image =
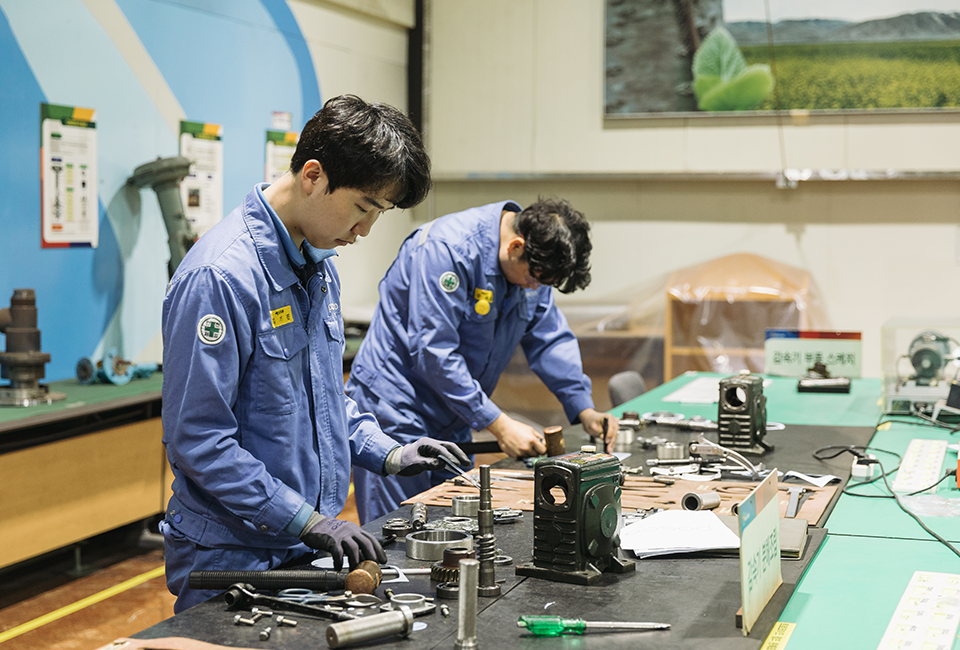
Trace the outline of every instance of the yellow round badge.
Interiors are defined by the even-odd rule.
[[[482,316],[487,314],[490,310],[490,303],[486,300],[478,300],[475,305],[475,309],[476,313]]]

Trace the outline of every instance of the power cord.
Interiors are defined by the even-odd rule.
[[[818,449],[813,452],[813,457],[819,460],[828,460],[836,457],[843,453],[849,453],[858,458],[861,464],[877,464],[880,468],[880,474],[872,479],[851,485],[850,488],[871,484],[882,478],[889,495],[870,495],[854,492],[847,488],[843,489],[842,493],[853,497],[894,499],[900,509],[916,521],[923,530],[945,546],[960,558],[960,551],[944,538],[931,529],[915,514],[903,504],[898,494],[894,492],[887,477],[898,470],[902,459],[900,455],[889,451],[871,447],[851,445],[847,446],[839,445],[833,445]],[[891,455],[898,459],[897,467],[889,471],[885,470],[883,465],[877,458],[872,458],[867,454],[868,450]],[[957,474],[956,469],[948,469],[943,476],[934,484],[907,494],[912,496],[933,488],[937,486],[947,478]]]

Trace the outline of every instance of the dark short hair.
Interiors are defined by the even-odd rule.
[[[540,283],[556,287],[561,293],[569,293],[587,287],[591,280],[589,258],[592,248],[589,235],[590,225],[582,213],[574,209],[565,199],[540,199],[522,211],[514,218],[514,231],[525,239],[524,253],[521,259],[529,264],[529,271]]]
[[[344,187],[376,192],[396,187],[396,193],[390,200],[400,208],[411,208],[423,201],[430,189],[430,162],[417,129],[406,115],[394,107],[383,103],[368,103],[353,95],[342,95],[329,100],[304,126],[291,162],[290,171],[297,174],[311,158],[319,161],[328,179],[328,193]]]

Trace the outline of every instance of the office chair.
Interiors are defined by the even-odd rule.
[[[643,394],[646,390],[645,381],[638,371],[628,370],[617,373],[609,379],[609,393],[612,404],[614,408]]]

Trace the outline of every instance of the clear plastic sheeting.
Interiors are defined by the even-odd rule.
[[[819,292],[808,271],[752,254],[740,253],[719,258],[673,272],[668,282],[664,330],[664,377],[670,379],[692,369],[734,374],[745,368],[755,373],[764,371],[764,344],[767,329],[821,330],[830,328]]]
[[[939,495],[929,494],[930,495],[900,496],[901,502],[917,516],[956,517],[960,516],[960,499],[954,498],[947,498]]]
[[[585,371],[593,382],[593,397],[598,410],[611,409],[608,385],[609,378],[620,371],[633,370],[642,374],[648,390],[689,370],[711,371],[734,375],[742,369],[761,373],[764,368],[764,342],[767,328],[829,329],[819,293],[808,272],[753,254],[734,254],[668,273],[618,290],[615,295],[589,301],[567,301],[558,296],[558,304],[579,341]],[[557,401],[530,369],[519,347],[491,397],[503,409],[522,414],[544,425],[568,425]]]

